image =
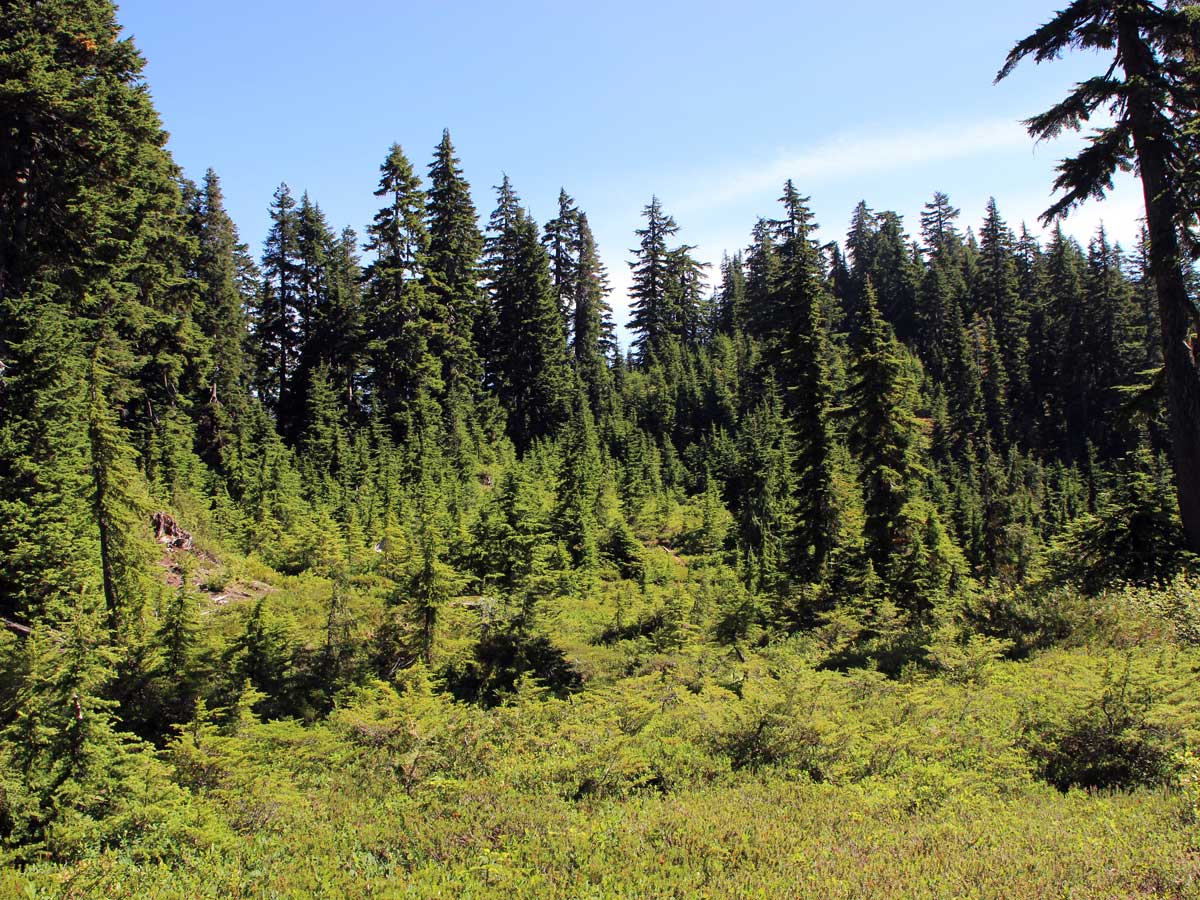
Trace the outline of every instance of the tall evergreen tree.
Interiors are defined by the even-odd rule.
[[[499,202],[490,222],[488,265],[491,277],[490,288],[496,324],[494,340],[496,391],[509,416],[509,433],[517,447],[525,450],[533,439],[550,434],[568,418],[573,381],[568,360],[563,321],[553,289],[547,255],[538,238],[536,224],[521,207],[506,176],[498,190]]]
[[[600,501],[602,465],[598,441],[591,413],[583,393],[577,393],[571,408],[571,416],[563,432],[564,463],[558,486],[558,497],[554,518],[555,530],[567,546],[576,564],[584,568],[595,567],[599,557],[599,526],[597,511]]]
[[[849,439],[851,448],[861,461],[866,517],[864,525],[867,552],[879,573],[887,572],[902,543],[902,510],[913,497],[920,466],[918,459],[918,424],[911,405],[914,386],[910,383],[900,347],[878,308],[870,282],[865,289],[860,351],[853,362],[851,372],[852,381],[847,399],[850,418]]]
[[[1077,411],[1082,390],[1086,308],[1084,298],[1085,259],[1079,245],[1056,227],[1046,248],[1043,266],[1045,296],[1041,313],[1035,318],[1030,341],[1031,388],[1040,399],[1037,405],[1041,419],[1041,444],[1077,462],[1083,459],[1087,428]]]
[[[560,310],[569,327],[573,326],[575,296],[580,277],[579,271],[580,213],[573,200],[564,190],[560,188],[558,215],[546,223],[542,240],[548,255],[553,286]]]
[[[193,269],[199,292],[196,304],[196,321],[211,346],[212,368],[201,410],[200,449],[206,461],[228,472],[241,464],[236,458],[236,428],[245,411],[251,373],[251,363],[246,354],[247,310],[253,298],[243,294],[238,266],[254,266],[239,241],[236,228],[225,210],[219,179],[213,169],[208,169],[203,188],[197,195],[194,207],[193,222],[199,249]]]
[[[775,297],[781,266],[776,238],[777,229],[772,221],[760,218],[755,224],[752,234],[752,242],[748,250],[746,260],[746,293],[744,331],[760,341],[766,341],[779,327]]]
[[[364,248],[376,256],[364,273],[368,309],[367,324],[371,403],[391,426],[396,436],[404,436],[409,426],[410,407],[424,389],[441,393],[443,368],[436,354],[450,326],[437,302],[438,290],[429,284],[426,267],[429,242],[425,221],[426,199],[418,179],[399,145],[393,145],[380,169],[381,177],[375,194],[387,204],[376,213]]]
[[[300,269],[296,204],[288,186],[282,183],[275,193],[270,211],[272,225],[265,243],[262,263],[264,279],[252,321],[252,329],[258,355],[255,384],[259,396],[269,408],[278,409],[290,402],[289,393],[298,359],[300,338],[298,308],[300,285]]]
[[[667,285],[665,293],[669,333],[679,338],[683,345],[694,348],[703,337],[706,314],[705,288],[707,263],[701,263],[690,252],[696,248],[690,245],[682,245],[667,252]]]
[[[1124,261],[1119,247],[1111,245],[1102,226],[1094,239],[1089,243],[1085,279],[1085,295],[1088,314],[1084,322],[1085,328],[1086,354],[1081,362],[1084,369],[1088,396],[1086,422],[1089,437],[1105,459],[1114,457],[1133,447],[1118,437],[1121,399],[1118,388],[1135,382],[1141,349],[1138,331],[1139,312],[1134,301],[1133,287],[1124,272]]]
[[[1176,46],[1189,44],[1193,19],[1180,6],[1122,0],[1073,3],[1011,50],[996,79],[1001,80],[1029,55],[1038,62],[1058,58],[1065,49],[1092,49],[1115,54],[1107,74],[1079,82],[1066,99],[1028,121],[1029,133],[1039,139],[1056,137],[1064,128],[1078,129],[1101,107],[1114,110],[1116,121],[1095,131],[1080,154],[1061,163],[1055,188],[1064,192],[1044,215],[1049,221],[1089,198],[1103,196],[1112,183],[1113,172],[1136,160],[1143,187],[1151,261],[1159,302],[1159,314],[1178,501],[1190,550],[1200,553],[1200,364],[1193,349],[1199,318],[1189,295],[1179,237],[1180,230],[1195,224],[1179,172],[1190,147],[1174,111],[1194,109],[1195,78],[1187,63],[1174,54]],[[1125,78],[1114,77],[1118,68]]]
[[[33,308],[11,297],[6,299],[5,359],[8,365],[0,382],[0,400],[5,414],[0,418],[0,515],[6,524],[0,534],[0,616],[27,622],[37,617],[56,598],[76,596],[94,579],[97,534],[78,525],[89,520],[89,448],[86,434],[78,425],[87,420],[86,384],[87,366],[79,345],[79,323],[68,318],[59,305],[48,301],[34,317]]]
[[[443,381],[447,395],[475,397],[482,380],[482,362],[477,348],[484,345],[492,327],[489,308],[480,290],[480,257],[483,247],[483,237],[479,230],[476,210],[447,129],[441,139],[429,168],[429,189],[426,196],[426,225],[429,238],[428,256],[424,274],[424,284],[432,299],[430,320],[442,324],[431,342],[431,351],[441,364]]]
[[[121,732],[114,701],[109,697],[120,652],[115,648],[96,597],[86,594],[71,599],[59,598],[20,649],[22,677],[14,687],[16,716],[8,717],[0,729],[0,788],[5,798],[5,815],[0,834],[19,859],[69,859],[98,846],[136,839],[160,829],[171,812],[178,817],[182,799],[148,746]]]
[[[789,537],[794,531],[794,501],[789,487],[794,469],[792,436],[782,402],[773,384],[769,384],[766,396],[743,417],[736,440],[737,463],[730,487],[739,532],[738,541],[743,579],[751,590],[765,592],[780,587],[786,572]]]
[[[973,292],[975,308],[990,320],[995,330],[1009,388],[1018,404],[1023,401],[1028,380],[1028,309],[1018,281],[1015,253],[1015,237],[1000,216],[996,202],[993,197],[989,202],[985,219],[980,234],[980,253]]]
[[[578,245],[573,302],[573,323],[571,340],[577,371],[588,396],[593,414],[597,416],[606,405],[611,391],[611,380],[608,370],[608,360],[617,350],[612,310],[607,298],[608,288],[607,279],[586,214],[579,213],[577,236]]]
[[[640,239],[639,247],[635,249],[636,259],[629,264],[633,274],[633,282],[630,292],[630,328],[636,335],[633,348],[639,359],[644,362],[653,354],[661,350],[672,327],[673,319],[669,305],[670,265],[667,241],[678,232],[678,226],[673,218],[665,213],[657,196],[642,211],[647,224],[635,232]]]
[[[957,230],[955,223],[961,212],[958,208],[953,207],[948,195],[940,191],[935,193],[931,201],[926,204],[921,214],[921,232],[924,245],[933,258],[956,254],[961,244],[961,237]]]
[[[746,280],[744,264],[741,253],[735,253],[733,257],[727,255],[723,257],[720,269],[721,275],[721,285],[719,289],[710,328],[713,334],[731,334],[743,327],[746,303]]]
[[[328,367],[332,385],[346,411],[361,419],[363,411],[365,379],[364,365],[367,351],[367,335],[362,296],[363,273],[358,254],[358,236],[352,228],[344,228],[329,250],[328,291],[325,305],[318,310],[315,332],[323,337],[318,346],[320,364]]]
[[[3,11],[5,46],[0,52],[0,121],[7,137],[0,151],[0,359],[4,364],[0,428],[0,502],[6,523],[0,543],[12,603],[24,616],[44,608],[57,592],[91,582],[106,587],[112,617],[135,619],[143,592],[128,589],[136,579],[138,521],[129,526],[123,494],[136,492],[143,481],[136,468],[135,446],[148,458],[170,406],[185,407],[207,369],[205,342],[192,317],[195,294],[185,275],[197,248],[188,236],[177,170],[164,148],[165,137],[140,78],[143,62],[132,42],[119,39],[111,3],[89,2],[11,3]],[[100,523],[116,532],[99,538]]]
[[[461,578],[448,562],[449,515],[445,505],[445,494],[438,482],[444,467],[441,455],[441,415],[436,403],[424,392],[416,401],[414,420],[415,438],[413,476],[414,481],[412,543],[414,549],[400,598],[407,605],[416,633],[415,657],[432,667],[435,653],[438,620],[442,608],[461,589]]]
[[[298,338],[295,369],[288,401],[277,409],[277,419],[285,434],[295,443],[299,438],[308,401],[307,392],[313,371],[322,365],[327,353],[327,343],[332,336],[323,329],[330,303],[331,285],[331,259],[336,247],[336,240],[320,207],[304,192],[296,214],[296,248],[297,274],[296,327]]]
[[[1142,349],[1138,365],[1140,369],[1154,369],[1162,366],[1162,351],[1158,318],[1158,299],[1150,262],[1149,239],[1146,229],[1141,227],[1132,257],[1135,300],[1138,308],[1142,339]]]
[[[878,214],[873,237],[869,244],[870,254],[864,273],[865,278],[872,282],[880,309],[900,340],[910,344],[914,339],[917,311],[917,296],[921,272],[913,247],[904,231],[901,217],[894,212],[886,211]]]
[[[827,362],[830,354],[828,328],[824,318],[825,299],[819,261],[808,234],[813,226],[806,221],[783,243],[781,254],[783,258],[782,287],[786,306],[792,310],[792,323],[783,337],[783,355],[796,450],[796,542],[801,572],[811,581],[819,580],[838,535],[834,464],[834,437],[831,414],[835,396]]]
[[[301,199],[296,216],[297,286],[297,325],[299,333],[300,368],[312,369],[321,355],[318,346],[323,337],[316,328],[322,310],[328,303],[329,280],[328,257],[334,242],[334,237],[323,211],[318,204],[311,200],[306,190]]]
[[[150,561],[147,543],[148,502],[141,490],[142,483],[135,465],[135,454],[113,410],[111,391],[113,376],[107,365],[107,346],[103,340],[96,345],[88,370],[88,438],[90,455],[92,518],[98,539],[100,580],[111,630],[118,634],[139,626],[145,594],[145,577]]]

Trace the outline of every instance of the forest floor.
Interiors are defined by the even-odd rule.
[[[190,724],[157,753],[179,790],[168,819],[138,837],[73,863],[42,862],[0,873],[0,897],[171,900],[278,898],[1014,898],[1200,898],[1200,759],[1187,749],[1200,747],[1200,646],[1162,610],[1198,609],[1200,582],[1182,582],[1166,592],[1126,590],[1053,608],[1057,639],[1015,655],[994,639],[933,636],[927,666],[892,677],[867,669],[837,670],[824,665],[828,634],[748,635],[734,646],[715,640],[711,624],[728,592],[712,569],[665,537],[645,536],[647,574],[641,585],[610,575],[548,587],[536,623],[582,677],[582,690],[557,694],[528,675],[494,708],[459,701],[444,689],[443,673],[469,657],[487,623],[479,603],[447,604],[439,624],[439,665],[401,670],[388,682],[366,679],[338,695],[328,716]],[[259,599],[272,618],[261,625],[300,654],[316,653],[325,637],[332,582],[309,574],[286,576],[253,559],[171,549],[160,562],[168,585],[186,575],[197,590],[209,655],[225,659]],[[378,579],[357,575],[348,596],[352,640],[365,639],[378,625],[385,603]]]

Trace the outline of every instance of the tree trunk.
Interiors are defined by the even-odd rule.
[[[1157,119],[1161,118],[1146,82],[1156,64],[1151,49],[1142,37],[1134,14],[1125,14],[1118,19],[1118,50],[1131,89],[1128,98],[1128,112],[1143,188],[1148,232],[1150,265],[1158,296],[1174,470],[1180,513],[1190,549],[1200,554],[1200,378],[1191,335],[1195,315],[1185,281],[1178,232],[1178,203],[1168,175],[1168,138]]]

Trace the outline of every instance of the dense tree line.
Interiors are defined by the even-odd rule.
[[[321,716],[342,687],[418,664],[437,671],[439,617],[459,599],[502,611],[472,667],[442,672],[446,686],[485,701],[516,679],[497,662],[570,686],[561,655],[538,630],[539,600],[556,593],[584,595],[598,579],[647,590],[646,548],[668,503],[698,511],[684,551],[717,572],[728,612],[715,639],[737,643],[759,627],[791,632],[837,622],[846,637],[830,665],[874,664],[892,673],[919,660],[936,626],[981,587],[1012,588],[1092,560],[1092,579],[1161,579],[1190,558],[1171,485],[1185,497],[1195,389],[1195,308],[1179,243],[1180,209],[1151,209],[1142,241],[1122,249],[1101,229],[1083,246],[1055,226],[1043,241],[1005,221],[993,200],[976,230],[941,192],[927,203],[914,236],[898,213],[856,207],[844,243],[820,245],[808,200],[793,183],[712,278],[657,197],[648,202],[633,254],[629,354],[618,352],[608,282],[586,214],[564,190],[552,220],[537,223],[505,176],[484,226],[447,131],[422,177],[399,145],[386,149],[366,236],[330,224],[316,199],[281,184],[270,201],[270,229],[256,260],[226,212],[215,172],[194,184],[173,163],[140,76],[142,62],[105,0],[7,3],[0,31],[0,411],[0,613],[6,621],[2,715],[5,760],[0,835],[13,845],[46,842],[52,828],[90,828],[121,779],[153,783],[153,764],[121,730],[161,743],[206,706],[271,715]],[[188,573],[170,590],[157,578],[149,515],[168,508],[213,547],[255,556],[279,572],[317,574],[332,583],[324,645],[297,649],[261,600],[221,660],[202,655]],[[1179,159],[1154,176],[1144,120],[1164,113],[1129,86],[1124,120],[1062,176],[1069,200],[1094,192],[1135,143],[1144,179],[1171,178]],[[1122,12],[1113,20],[1129,77],[1177,51],[1165,19],[1147,24]],[[384,584],[388,601],[366,641],[352,642],[347,600],[365,576]],[[1044,136],[1079,119],[1118,89],[1105,80],[1037,124]],[[664,645],[683,640],[687,625],[668,601]],[[1014,50],[1045,55],[1071,36]]]

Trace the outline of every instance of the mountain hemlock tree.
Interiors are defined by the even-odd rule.
[[[446,395],[475,397],[482,384],[482,363],[477,348],[486,345],[491,327],[490,311],[480,289],[480,255],[483,249],[483,237],[479,230],[477,213],[448,131],[445,130],[429,168],[429,188],[426,195],[426,228],[430,239],[423,281],[432,298],[431,320],[440,326],[431,343],[431,349],[441,366]]]
[[[1032,56],[1036,63],[1054,59],[1067,49],[1099,50],[1115,54],[1107,73],[1080,82],[1064,100],[1026,122],[1031,135],[1040,140],[1054,138],[1065,129],[1079,130],[1101,107],[1107,107],[1116,121],[1095,131],[1079,154],[1060,163],[1054,189],[1064,192],[1042,217],[1048,223],[1091,197],[1101,198],[1110,189],[1114,172],[1135,162],[1142,182],[1149,239],[1149,256],[1157,291],[1175,478],[1180,510],[1191,551],[1200,553],[1200,364],[1196,350],[1196,335],[1200,328],[1200,316],[1189,296],[1178,231],[1195,225],[1179,176],[1189,145],[1175,111],[1195,109],[1196,80],[1184,62],[1171,53],[1180,44],[1188,44],[1192,22],[1186,10],[1142,0],[1078,0],[1013,47],[995,80],[1006,78],[1023,59]]]
[[[203,392],[200,442],[202,455],[209,464],[228,471],[240,464],[231,456],[236,448],[235,430],[244,413],[249,377],[245,338],[247,327],[245,311],[251,298],[243,295],[239,281],[239,256],[243,254],[236,228],[226,212],[218,175],[210,168],[206,173],[203,189],[198,192],[193,213],[199,250],[194,266],[194,276],[199,283],[196,314],[197,323],[211,345],[212,368],[207,390]]]
[[[324,337],[319,343],[318,363],[329,367],[331,382],[344,407],[351,416],[361,420],[364,410],[363,390],[366,380],[363,370],[366,353],[366,327],[362,294],[363,274],[358,253],[358,237],[354,230],[347,227],[333,243],[329,252],[328,290],[325,304],[320,310],[313,330]]]
[[[499,203],[489,222],[488,263],[495,330],[493,348],[496,391],[509,416],[509,433],[518,448],[525,451],[534,439],[548,435],[568,420],[573,379],[568,360],[564,323],[553,289],[548,256],[538,237],[538,227],[531,217],[522,209],[507,177],[498,189]]]
[[[572,325],[576,287],[579,277],[579,240],[580,212],[570,196],[560,187],[558,215],[546,223],[542,240],[548,255],[553,286],[562,316],[568,325]]]
[[[669,306],[669,254],[667,240],[678,232],[678,226],[673,218],[664,212],[656,195],[642,211],[647,223],[635,232],[640,239],[639,247],[633,251],[637,258],[629,263],[633,276],[633,282],[630,292],[630,329],[637,335],[632,346],[640,362],[646,362],[651,356],[660,352],[674,323]]]
[[[919,425],[910,402],[913,388],[901,347],[879,310],[872,284],[868,279],[863,290],[861,348],[851,366],[852,381],[847,397],[850,422],[848,437],[851,449],[860,460],[865,508],[864,537],[867,554],[876,571],[890,587],[896,588],[904,557],[914,538],[908,505],[918,497],[917,480],[922,471],[918,456]]]
[[[781,379],[787,390],[786,404],[791,414],[796,476],[796,528],[793,538],[802,574],[810,581],[819,581],[838,532],[834,491],[832,411],[834,396],[829,370],[829,337],[823,311],[827,305],[820,252],[810,236],[816,227],[806,198],[799,195],[790,179],[781,198],[787,216],[779,225],[780,272],[775,303],[779,309],[776,339],[780,346]]]
[[[429,238],[425,227],[426,199],[412,167],[399,145],[394,144],[380,169],[381,175],[375,195],[386,200],[367,230],[366,250],[376,255],[364,274],[368,313],[367,317],[368,353],[371,369],[371,402],[399,438],[406,435],[411,415],[410,407],[425,388],[439,393],[443,386],[441,364],[434,354],[448,326],[440,317],[442,311],[429,302],[437,294],[425,281]]]
[[[581,212],[578,217],[576,233],[577,245],[575,260],[573,295],[573,320],[571,332],[571,343],[577,372],[588,397],[594,417],[599,416],[611,400],[611,380],[607,361],[617,350],[615,327],[612,320],[612,310],[606,296],[608,292],[607,276],[598,254],[594,237],[585,214]]]
[[[1028,350],[1027,346],[1028,314],[1024,297],[1019,289],[1015,251],[1015,237],[1001,217],[995,199],[990,198],[980,234],[980,256],[974,292],[977,308],[990,319],[997,338],[997,344],[1009,390],[1019,404],[1026,392]]]
[[[282,183],[275,193],[270,210],[272,225],[265,243],[262,266],[264,278],[253,321],[253,332],[259,353],[256,383],[260,398],[272,409],[285,408],[290,399],[288,395],[298,356],[300,340],[297,306],[299,291],[300,266],[297,234],[298,224],[295,201],[288,186]]]
[[[93,520],[98,536],[100,580],[111,629],[117,634],[139,625],[145,593],[144,577],[150,561],[146,540],[147,500],[140,489],[142,484],[135,465],[136,456],[112,409],[109,388],[113,377],[106,367],[104,343],[99,343],[93,355],[88,374],[88,434],[92,483]]]
[[[563,438],[563,467],[558,486],[558,504],[554,516],[555,530],[566,544],[575,562],[580,568],[591,569],[597,564],[599,555],[599,529],[597,510],[600,501],[602,466],[598,442],[590,409],[582,392],[577,392]]]

